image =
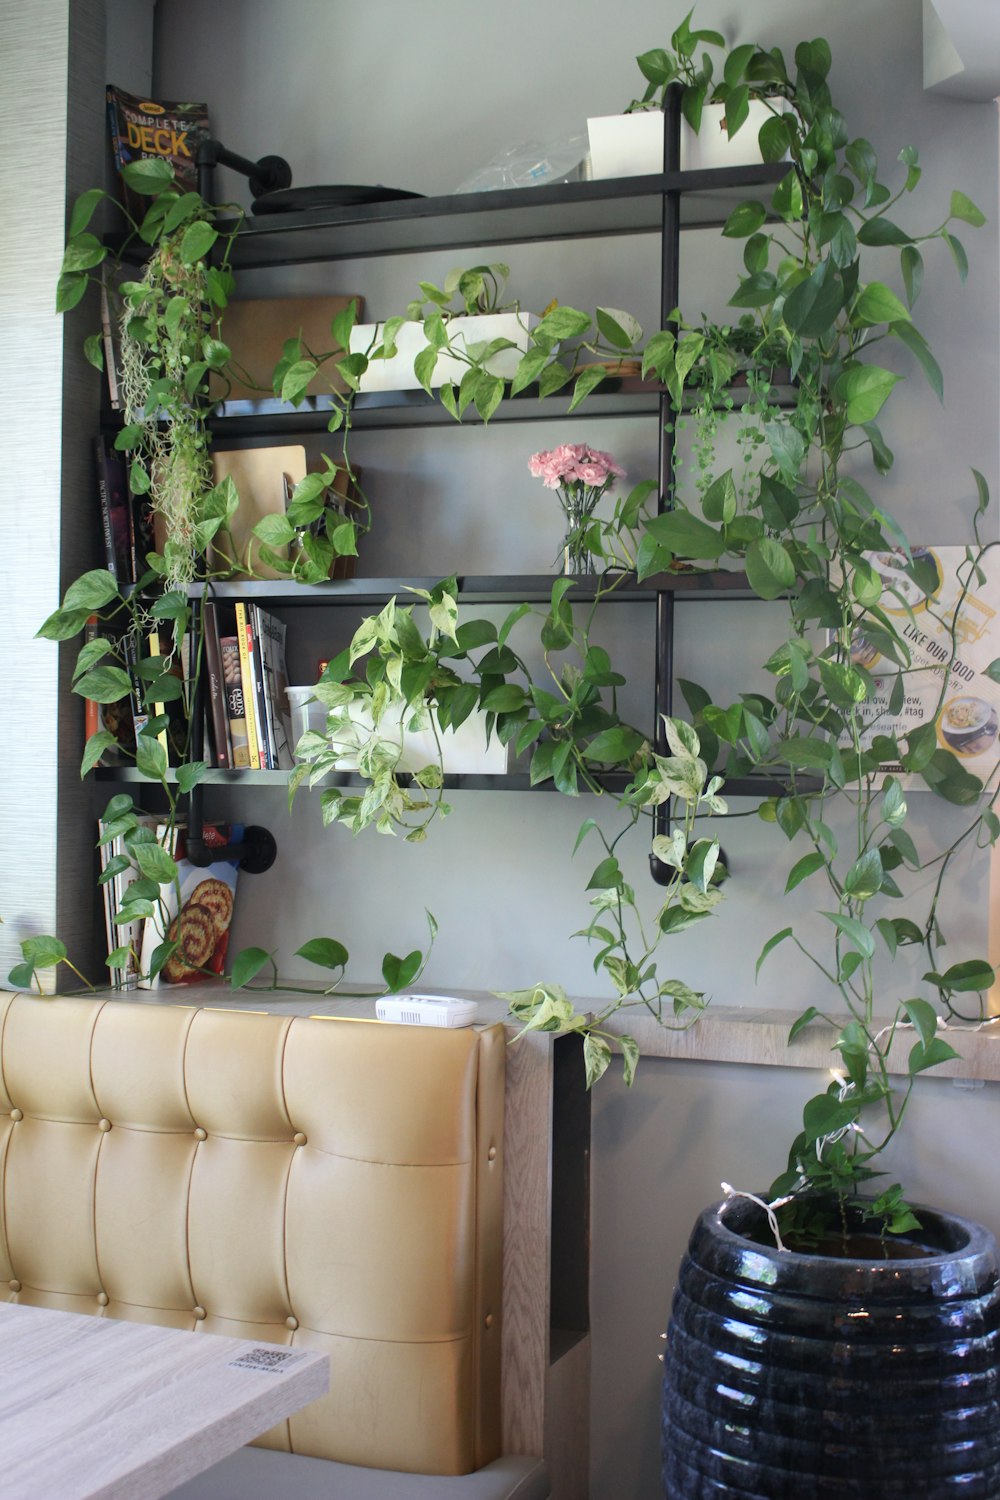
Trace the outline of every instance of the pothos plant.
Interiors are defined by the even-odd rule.
[[[268,517],[255,528],[256,552],[236,557],[229,523],[240,501],[231,480],[212,485],[206,423],[225,393],[232,354],[223,340],[222,315],[235,287],[229,257],[239,218],[175,188],[168,164],[142,161],[124,169],[130,188],[151,202],[141,223],[130,218],[118,264],[138,241],[145,268],[121,284],[124,420],[115,445],[129,455],[131,489],[136,496],[148,496],[164,538],[162,551],[151,551],[134,589],[120,588],[110,571],[97,568],[77,579],[38,633],[55,641],[69,640],[96,618],[98,633],[78,654],[73,686],[80,695],[107,706],[132,698],[145,719],[132,751],[138,771],[160,786],[166,802],[162,838],[151,834],[128,795],[112,798],[102,840],[121,839],[124,848],[101,877],[108,881],[127,867],[134,877],[113,920],[124,930],[152,917],[165,927],[164,886],[179,887],[173,841],[183,799],[205,775],[206,764],[190,756],[190,723],[183,719],[176,769],[171,766],[163,736],[176,732],[172,710],[184,696],[178,659],[191,622],[190,583],[253,573],[255,556],[301,583],[325,581],[335,556],[353,553],[360,522],[331,501],[343,472],[355,479],[347,454],[353,404],[369,356],[349,349],[357,311],[354,303],[331,325],[331,349],[314,351],[294,336],[287,341],[273,377],[274,394],[296,407],[321,372],[330,375],[330,431],[340,436],[341,454],[300,483],[284,516]],[[552,390],[576,378],[578,401],[599,377],[577,368],[585,351],[626,346],[635,334],[617,321],[628,316],[599,308],[592,335],[590,318],[576,310],[553,307],[521,364],[519,387],[539,378]],[[104,193],[94,189],[75,204],[57,300],[59,312],[77,305],[111,252],[88,228]],[[423,322],[432,351],[449,346],[447,303],[457,294],[468,311],[497,299],[507,268],[486,266],[453,272],[444,289],[420,287],[433,309]],[[470,368],[451,404],[456,413],[472,398],[486,416],[495,403],[496,382],[485,367],[495,349],[471,345],[462,356]],[[29,983],[41,969],[71,961],[57,938],[28,939],[12,982]],[[338,972],[348,955],[334,939],[312,939],[297,954]],[[416,951],[401,959],[387,954],[382,977],[394,987],[412,982],[426,960]],[[232,983],[247,983],[274,962],[263,949],[235,955]],[[115,741],[109,731],[99,731],[87,741],[80,774],[90,771]],[[648,486],[615,511],[635,527]],[[109,956],[113,971],[136,966],[137,955],[124,943]],[[165,939],[152,958],[151,977],[167,963],[176,945]],[[99,368],[103,362],[100,336],[86,339],[86,356]],[[560,343],[571,335],[577,339],[570,357],[554,358]],[[155,635],[157,651],[145,656],[140,643]],[[193,679],[202,670],[201,658],[190,664]],[[398,806],[408,800],[393,780]]]
[[[267,519],[256,528],[256,552],[236,557],[229,526],[240,500],[231,479],[213,483],[207,423],[227,391],[232,354],[222,339],[223,314],[236,286],[229,261],[240,212],[175,188],[169,163],[143,159],[122,170],[129,188],[150,205],[139,223],[114,200],[128,227],[115,253],[89,229],[95,212],[107,195],[97,188],[84,193],[74,205],[57,293],[57,312],[67,312],[81,301],[91,284],[104,279],[107,298],[121,297],[119,328],[123,421],[114,446],[127,455],[130,494],[150,507],[163,548],[148,551],[134,586],[122,585],[108,569],[93,569],[75,580],[37,634],[54,641],[68,641],[90,626],[97,628],[78,653],[73,690],[99,705],[133,704],[137,716],[133,749],[105,728],[89,737],[80,770],[86,775],[110,749],[133,756],[138,772],[160,787],[165,803],[160,837],[142,822],[130,796],[115,796],[105,812],[101,843],[119,840],[124,850],[105,864],[102,883],[128,871],[134,876],[113,919],[124,934],[148,918],[167,931],[166,887],[174,887],[176,910],[181,898],[174,847],[182,800],[206,774],[205,761],[191,759],[190,723],[180,656],[193,619],[189,584],[254,572],[255,556],[304,583],[327,578],[336,555],[353,554],[368,506],[356,492],[350,517],[334,499],[343,469],[353,479],[344,445],[340,462],[324,456],[324,468],[299,484],[284,517]],[[307,351],[300,337],[290,336],[274,375],[274,392],[296,404],[320,367],[333,371],[330,432],[345,429],[352,399],[350,333],[358,309],[352,303],[331,327],[332,350]],[[10,982],[41,985],[39,971],[65,963],[83,980],[58,938],[45,936],[27,939]],[[340,977],[348,953],[336,939],[311,939],[298,953]],[[383,977],[394,986],[413,982],[426,957],[417,951],[400,958],[387,953]],[[250,950],[234,958],[233,980],[242,984],[272,963],[270,954]],[[136,970],[140,956],[125,942],[108,956],[111,971]],[[177,940],[164,939],[153,956],[148,976],[155,977],[177,949]],[[96,333],[85,340],[86,357],[99,369],[103,366],[102,337]],[[186,664],[193,682],[203,667],[199,658]],[[136,257],[134,280],[124,269]]]
[[[656,54],[657,86],[677,84],[689,119],[707,99],[724,104],[731,135],[740,130],[752,98],[764,100],[771,114],[758,135],[762,158],[790,164],[768,201],[753,199],[734,208],[722,233],[744,243],[744,272],[731,299],[746,336],[756,459],[740,477],[704,466],[693,502],[678,488],[667,513],[645,520],[636,559],[640,573],[675,564],[737,565],[760,598],[789,600],[788,629],[766,661],[774,694],[748,693],[724,706],[694,683],[683,684],[696,731],[689,745],[701,764],[728,774],[765,773],[781,782],[783,794],[763,799],[757,815],[798,847],[785,887],[790,892],[810,881],[820,891],[814,920],[781,928],[765,943],[757,969],[781,943],[794,942],[831,991],[831,1004],[809,1005],[790,1030],[827,1023],[843,1072],[804,1108],[803,1126],[769,1195],[782,1233],[807,1244],[835,1205],[879,1175],[878,1158],[900,1127],[917,1076],[956,1054],[940,1031],[939,1010],[956,1017],[994,981],[994,967],[976,955],[944,966],[938,908],[954,856],[964,846],[997,838],[995,765],[984,782],[937,731],[947,694],[970,672],[960,658],[963,606],[982,580],[991,545],[980,538],[989,495],[979,474],[975,537],[952,583],[952,604],[934,604],[944,579],[929,575],[927,559],[864,484],[865,459],[882,475],[893,461],[877,420],[901,376],[879,360],[880,347],[895,343],[942,395],[942,372],[912,317],[923,283],[927,245],[949,252],[964,280],[968,262],[954,224],[980,225],[984,217],[967,196],[956,190],[944,220],[923,233],[901,227],[893,211],[921,182],[915,150],[901,151],[902,181],[895,191],[881,181],[874,147],[850,135],[829,91],[830,49],[823,39],[799,45],[791,71],[779,51],[745,45],[727,54],[714,84],[712,59],[693,65],[694,42],[721,46],[721,38],[692,32],[684,22],[671,53]],[[489,668],[454,688],[474,704],[495,706],[498,731],[534,747],[532,767],[570,791],[592,783],[607,727],[587,722],[589,640],[581,635],[583,666],[555,672],[562,697],[532,683],[510,694],[523,665],[510,651],[505,639],[482,636]],[[713,330],[673,325],[652,336],[643,352],[643,369],[666,384],[679,419],[689,392],[717,391],[726,372],[712,369]],[[401,689],[404,668],[417,664],[430,685],[442,656],[384,614],[366,625],[330,687],[338,709],[350,660],[378,647],[369,682]],[[925,721],[904,732],[898,717],[926,666],[910,645],[921,636],[904,576],[947,641]],[[967,810],[949,845],[920,854],[912,832],[901,770],[956,808]],[[618,992],[600,1019],[639,998],[642,963],[607,964],[627,951],[627,939],[599,917],[587,930]],[[556,986],[541,985],[513,1001],[527,1025],[586,1029],[586,1022]],[[592,881],[602,913],[633,901],[610,846]],[[915,1225],[899,1184],[893,1183],[863,1210],[895,1233]],[[920,980],[881,980],[880,965],[921,946],[928,966]],[[791,404],[781,410],[769,400],[769,371],[779,354],[795,380]],[[887,251],[897,257],[904,298],[869,271],[868,256]],[[485,627],[474,621],[456,626],[445,651],[466,659]],[[333,795],[328,812],[360,827],[372,807]],[[642,750],[615,726],[611,764],[625,766]],[[905,1030],[913,1037],[900,1086],[891,1052]],[[565,603],[557,583],[542,632],[556,629]],[[583,707],[566,743],[563,717],[571,700]],[[410,705],[421,695],[411,674],[400,695]],[[871,673],[871,651],[881,657],[882,691]],[[602,1062],[599,1034],[588,1071],[593,1079]],[[924,890],[933,870],[929,902],[903,907]],[[682,829],[677,854],[685,862],[691,851]],[[689,378],[702,357],[708,381]],[[848,813],[846,835],[834,810]],[[649,78],[652,53],[639,62]],[[1000,661],[986,672],[1000,681]]]
[[[422,842],[433,819],[450,811],[443,798],[441,757],[402,785],[397,772],[403,727],[431,727],[437,744],[475,710],[485,714],[491,731],[522,756],[530,756],[530,784],[548,781],[567,796],[582,790],[614,799],[621,818],[611,834],[590,817],[583,823],[576,844],[594,835],[604,851],[588,880],[593,915],[580,935],[596,945],[594,967],[612,982],[616,998],[594,1012],[579,1015],[562,990],[552,986],[506,997],[527,1028],[570,1028],[582,1034],[588,1084],[600,1077],[611,1059],[611,1039],[606,1023],[613,1014],[637,1006],[667,1025],[688,1024],[705,1005],[704,995],[657,967],[660,941],[710,915],[722,897],[718,839],[696,835],[695,819],[726,812],[719,777],[709,774],[695,730],[678,718],[664,721],[669,755],[654,754],[646,735],[620,718],[615,698],[625,679],[589,635],[599,601],[576,613],[567,596],[574,580],[556,579],[547,611],[517,605],[499,625],[482,618],[459,624],[456,580],[451,577],[430,591],[414,590],[430,618],[426,636],[413,618],[414,607],[392,598],[379,615],[362,621],[350,646],[329,664],[314,692],[329,710],[326,732],[310,732],[299,742],[300,765],[291,777],[290,796],[304,780],[317,785],[350,754],[367,785],[361,794],[330,786],[321,792],[323,819],[358,832],[367,827]],[[634,829],[651,826],[654,812],[669,801],[674,813],[670,834],[655,837],[652,848],[671,871],[658,908],[649,916],[625,877],[619,857],[622,843]],[[547,673],[541,681],[511,642],[516,627],[528,615],[537,625]],[[625,1077],[631,1082],[638,1057],[635,1041],[627,1035],[616,1037],[624,1055]]]
[[[901,376],[879,358],[895,342],[942,397],[943,376],[911,312],[923,286],[926,245],[949,251],[964,280],[968,261],[954,224],[981,225],[984,217],[965,194],[953,191],[948,216],[923,233],[899,225],[894,209],[917,189],[922,173],[913,148],[900,152],[902,181],[895,191],[882,182],[872,144],[850,135],[829,91],[830,47],[819,40],[798,46],[792,71],[778,51],[739,46],[726,57],[718,85],[706,92],[737,119],[751,97],[763,98],[773,112],[758,137],[764,160],[791,162],[768,202],[753,199],[733,209],[722,234],[744,242],[744,271],[729,305],[749,312],[760,348],[783,344],[796,385],[791,406],[760,414],[760,463],[749,487],[726,470],[650,525],[663,545],[699,562],[742,564],[758,596],[789,601],[788,630],[764,664],[774,681],[773,695],[747,694],[723,707],[692,683],[685,690],[702,739],[717,738],[727,775],[766,771],[786,789],[758,809],[798,849],[785,888],[816,887],[817,918],[781,928],[764,944],[757,970],[782,943],[794,942],[831,991],[832,1003],[812,1005],[793,1023],[791,1038],[814,1021],[829,1025],[842,1070],[826,1090],[805,1104],[803,1126],[769,1195],[782,1234],[804,1244],[824,1224],[827,1208],[879,1175],[878,1157],[899,1130],[917,1075],[957,1053],[939,1032],[939,1009],[953,1016],[994,981],[994,968],[980,956],[942,964],[939,902],[954,854],[973,840],[992,842],[998,836],[996,762],[983,782],[939,733],[945,701],[972,672],[960,659],[963,607],[983,579],[988,551],[979,527],[989,499],[980,474],[974,536],[954,578],[946,580],[866,487],[865,462],[884,475],[894,461],[877,421]],[[901,770],[965,813],[950,843],[921,855],[911,832]],[[925,720],[904,734],[904,706],[928,679],[926,660],[910,644],[926,639],[913,614],[918,599],[944,640]],[[669,328],[649,342],[645,361],[667,382],[679,413],[689,372],[687,340]],[[891,1184],[864,1210],[894,1232],[916,1225],[899,1184]],[[880,979],[881,965],[905,948],[923,946],[927,967],[920,982]],[[874,253],[896,255],[905,301],[870,269]],[[901,1028],[914,1033],[901,1086],[893,1078]],[[924,907],[901,904],[919,898],[934,871]],[[838,804],[849,814],[846,830],[833,814]],[[1000,681],[1000,661],[985,670]]]

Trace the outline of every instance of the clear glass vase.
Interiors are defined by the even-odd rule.
[[[591,576],[596,573],[595,556],[587,544],[587,534],[592,516],[593,506],[564,504],[565,530],[563,540],[556,561],[556,569],[566,575],[579,576]]]

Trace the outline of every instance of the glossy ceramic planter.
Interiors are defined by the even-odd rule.
[[[695,1226],[679,1275],[667,1337],[663,1394],[663,1475],[666,1500],[818,1500],[826,1496],[854,1500],[997,1500],[1000,1495],[1000,1298],[997,1242],[980,1224],[922,1209],[919,1241],[933,1252],[922,1259],[851,1259],[777,1251],[744,1237],[761,1214],[748,1200],[732,1200],[705,1211]]]

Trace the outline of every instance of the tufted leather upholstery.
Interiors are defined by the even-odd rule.
[[[77,998],[51,999],[0,995],[0,1289],[17,1301],[327,1350],[331,1359],[331,1393],[264,1436],[262,1445],[351,1464],[430,1474],[464,1474],[497,1458],[499,1443],[500,1315],[504,1034],[501,1026],[453,1031]]]

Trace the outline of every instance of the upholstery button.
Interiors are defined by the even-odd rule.
[[[10,1118],[15,1121],[19,1121],[23,1119],[23,1114],[21,1110],[15,1107],[10,1111]]]
[[[9,1286],[10,1290],[16,1293],[20,1291],[22,1286],[21,1282],[15,1278],[9,1281]]]
[[[488,1160],[493,1162],[496,1158],[497,1154],[497,1148],[494,1146],[490,1146],[488,1152]]]
[[[307,1138],[305,1134],[301,1132],[296,1132],[292,1139],[297,1146],[304,1146],[307,1142]]]
[[[293,1316],[288,1316],[285,1321],[285,1324],[288,1329],[293,1330],[297,1329],[299,1325],[298,1319]]]
[[[110,1121],[105,1118],[101,1118],[98,1123],[98,1127],[100,1131],[106,1133],[112,1129],[112,1125]]]
[[[109,1298],[107,1293],[102,1291],[97,1296],[97,1301],[99,1305],[103,1307],[107,1306],[109,1302]]]
[[[492,1328],[494,1321],[494,1316],[489,1312],[485,1317],[484,1324],[487,1329]]]
[[[207,1315],[205,1309],[200,1306],[195,1306],[193,1309],[193,1315],[196,1320],[204,1320]]]
[[[202,1141],[207,1140],[207,1133],[205,1129],[201,1127],[197,1127],[194,1132],[194,1135],[197,1140]]]

